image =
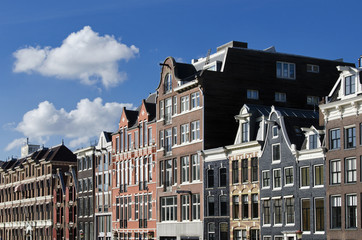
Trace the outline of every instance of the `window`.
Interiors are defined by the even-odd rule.
[[[252,182],[254,182],[258,181],[258,158],[256,157],[252,158],[251,159],[251,164],[252,166],[251,165]]]
[[[313,105],[315,106],[319,104],[319,97],[317,96],[307,96],[307,104],[309,105]]]
[[[174,96],[173,99],[173,113],[174,115],[177,114],[177,96]]]
[[[278,102],[286,102],[286,93],[279,92],[275,92],[275,101]]]
[[[185,143],[189,141],[189,125],[187,124],[183,124],[185,125],[181,125],[181,144]]]
[[[276,138],[278,135],[278,126],[273,126],[272,129],[272,134],[273,138]]]
[[[295,64],[293,63],[281,62],[277,62],[277,78],[295,79]]]
[[[242,159],[242,181],[243,183],[248,182],[248,159]]]
[[[271,224],[271,220],[270,207],[270,200],[264,200],[263,203],[263,212],[264,216],[263,217],[264,221],[264,225],[269,224]]]
[[[171,196],[173,197],[162,197],[161,200],[161,221],[176,221],[177,219],[177,200],[176,196]]]
[[[277,224],[282,224],[282,200],[280,199],[275,199],[274,202],[274,223]]]
[[[214,170],[212,169],[208,169],[207,172],[207,188],[213,188],[214,186]]]
[[[307,72],[318,73],[319,73],[319,66],[317,65],[307,64]]]
[[[163,100],[159,102],[159,113],[160,119],[163,119],[164,117],[164,101]]]
[[[191,109],[195,108],[199,106],[200,106],[200,96],[199,92],[195,92],[197,93],[192,93],[191,96]]]
[[[189,220],[189,208],[190,204],[189,200],[190,200],[188,195],[183,195],[181,196],[182,202],[182,219],[183,221],[188,220]]]
[[[167,123],[171,122],[172,114],[172,98],[167,98],[165,101],[165,116],[164,114],[165,122]],[[141,129],[140,130],[141,132]]]
[[[149,127],[148,130],[148,143],[149,145],[154,144],[152,137],[152,127]]]
[[[234,240],[246,240],[247,238],[247,234],[246,230],[234,230],[233,234],[234,238]]]
[[[249,140],[249,133],[248,135],[249,123],[247,122],[243,123],[242,124],[242,143],[250,141]]]
[[[263,184],[263,188],[268,187],[270,187],[270,171],[264,171],[262,172]]]
[[[232,210],[233,214],[232,215],[233,219],[239,219],[239,196],[232,196],[232,205],[233,203]]]
[[[310,180],[309,167],[302,167],[300,168],[301,174],[301,187],[309,187],[310,185]]]
[[[280,161],[280,145],[278,144],[274,144],[276,145],[272,145],[272,160],[275,161]]]
[[[195,122],[191,122],[191,141],[198,140],[196,139],[200,139],[200,122],[198,121],[193,121]]]
[[[316,149],[317,147],[317,142],[318,144],[317,139],[318,135],[316,134],[311,134],[313,135],[309,135],[309,149]]]
[[[285,185],[293,185],[294,181],[294,179],[293,175],[294,175],[293,171],[293,167],[288,167],[290,168],[286,168],[285,167],[284,172]]]
[[[187,156],[183,157],[181,157],[182,171],[182,182],[189,182],[189,157]]]
[[[207,201],[208,199],[208,216],[215,216],[215,201],[214,196],[208,196]]]
[[[331,175],[330,180],[330,184],[340,184],[341,182],[341,161],[339,160],[332,160],[330,163],[330,173]]]
[[[302,199],[302,229],[301,229],[303,232],[310,231],[310,199]]]
[[[324,199],[322,198],[318,198],[316,199],[315,200],[315,222],[315,228],[317,232],[320,231],[324,231]]]
[[[189,110],[189,96],[183,96],[185,97],[181,97],[181,113]]]
[[[255,99],[255,100],[259,99],[259,94],[258,90],[254,90],[248,89],[247,92],[247,99]]]
[[[317,186],[324,185],[324,167],[323,165],[319,165],[314,167],[314,185]]]
[[[251,211],[253,220],[254,218],[258,218],[259,217],[258,210],[258,194],[252,194],[251,196],[252,204],[251,209],[252,207]]]
[[[355,92],[355,84],[356,86],[355,80],[355,76],[353,75],[351,76],[345,77],[345,95],[347,95],[354,94]]]
[[[281,188],[281,171],[280,169],[276,169],[274,170],[273,171],[273,178],[274,182],[273,184],[273,188]]]
[[[242,195],[242,218],[244,219],[248,219],[249,217],[249,206],[248,195]]]
[[[339,149],[340,147],[340,129],[334,129],[330,130],[330,149]]]
[[[173,171],[174,169],[173,174],[173,183],[176,184],[177,184],[177,158],[174,158],[173,161]]]
[[[209,224],[208,222],[208,240],[215,240],[215,224],[214,222],[210,222]]]
[[[345,148],[355,148],[356,146],[356,134],[355,127],[349,127],[351,128],[346,128],[345,131]]]
[[[199,158],[197,154],[191,156],[192,164],[192,181],[200,180],[200,162]]]
[[[259,229],[250,229],[250,240],[259,240]]]
[[[229,229],[228,224],[226,223],[220,223],[220,238],[221,240],[224,239],[229,239],[228,235]]]
[[[177,127],[173,127],[172,133],[173,135],[172,143],[173,145],[177,145]]]
[[[168,187],[172,185],[172,160],[168,160],[164,161],[164,162],[166,170],[165,174],[166,172],[165,183],[166,187]]]
[[[331,200],[330,198],[331,204],[331,229],[337,229],[341,228],[341,196],[331,196]]]
[[[219,175],[220,179],[219,184],[220,187],[224,187],[227,186],[227,172],[226,168],[220,168],[219,171]]]
[[[208,182],[208,188],[210,188],[214,187],[214,171],[213,169],[209,169],[207,170]]]
[[[293,224],[294,222],[294,198],[286,198],[285,200],[286,216],[286,223],[289,224]]]
[[[233,184],[238,183],[238,160],[233,160],[232,163],[232,182]]]
[[[165,138],[164,149],[166,153],[172,151],[172,129],[170,128],[164,131]]]
[[[355,195],[347,195],[346,198],[346,228],[356,228],[357,226],[357,196]]]
[[[228,209],[227,205],[228,199],[226,195],[221,195],[220,198],[220,216],[227,216],[227,209]]]
[[[172,89],[172,76],[169,72],[168,74],[166,74],[164,81],[164,93],[167,93],[171,91]]]
[[[195,220],[199,220],[200,218],[200,194],[193,194],[192,197],[192,219]]]

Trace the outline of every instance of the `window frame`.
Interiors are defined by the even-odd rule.
[[[329,129],[329,148],[332,150],[336,149],[340,149],[341,147],[341,139],[340,130],[339,128]]]
[[[254,100],[258,100],[259,98],[259,91],[255,89],[247,89],[247,99]]]
[[[293,186],[294,184],[294,169],[291,165],[291,167],[285,167],[284,170],[284,185],[287,186]],[[289,172],[290,174],[290,169],[291,169],[291,174],[292,172],[291,176],[286,174],[288,173],[286,172]],[[288,177],[290,181],[290,177],[291,178],[291,182],[290,183],[286,180],[288,180]]]
[[[280,190],[282,187],[282,183],[281,168],[276,168],[278,169],[273,169],[273,190]],[[276,186],[277,178],[279,183],[278,185],[280,186]],[[276,174],[274,173],[279,172],[279,176],[274,175]]]
[[[296,64],[294,63],[278,61],[276,63],[276,77],[280,79],[289,79],[293,80],[296,79]]]
[[[272,163],[279,163],[281,160],[281,153],[280,144],[278,143],[276,144],[272,144]],[[277,147],[278,151],[276,154],[275,152]]]
[[[346,149],[351,149],[356,147],[356,127],[354,126],[349,126],[344,128],[344,147]]]
[[[277,102],[284,102],[288,101],[286,99],[286,93],[284,92],[275,92],[275,99],[273,99]]]

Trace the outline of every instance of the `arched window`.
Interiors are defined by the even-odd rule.
[[[208,180],[208,188],[210,188],[214,187],[214,171],[213,169],[209,169],[207,172]]]
[[[165,77],[164,82],[164,93],[167,93],[171,91],[172,89],[172,76],[169,72]]]

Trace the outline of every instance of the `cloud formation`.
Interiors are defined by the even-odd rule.
[[[92,85],[101,82],[107,88],[115,86],[126,79],[126,73],[119,71],[118,61],[123,60],[127,61],[133,58],[139,53],[139,49],[133,45],[128,46],[116,40],[114,36],[107,35],[101,36],[92,30],[90,26],[85,26],[82,30],[72,33],[65,39],[60,47],[55,48],[47,47],[41,48],[40,46],[34,47],[28,47],[20,49],[13,53],[15,60],[13,71],[17,73],[24,72],[29,74],[34,73],[38,73],[44,76],[51,76],[63,79],[72,79],[79,80],[84,84]]]
[[[24,114],[22,122],[19,123],[15,129],[31,139],[36,139],[39,143],[44,143],[52,136],[63,136],[71,140],[69,146],[73,148],[85,144],[89,144],[89,140],[94,137],[97,137],[103,131],[114,131],[121,114],[123,106],[129,109],[134,108],[132,104],[127,103],[125,104],[113,102],[103,104],[102,99],[97,97],[93,102],[88,99],[83,99],[78,102],[76,109],[67,112],[64,108],[56,109],[54,105],[47,101],[41,102],[36,109],[31,110]],[[6,150],[10,150],[21,145],[25,141],[22,139],[17,139],[7,145]]]

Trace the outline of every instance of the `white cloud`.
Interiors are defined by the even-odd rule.
[[[42,143],[46,143],[51,136],[63,136],[70,139],[70,147],[76,147],[82,144],[89,144],[89,140],[94,137],[97,137],[103,131],[112,131],[116,130],[117,123],[119,120],[123,107],[130,109],[134,108],[132,104],[127,103],[125,104],[113,102],[103,104],[102,99],[97,97],[93,102],[88,99],[83,99],[78,102],[76,109],[67,112],[64,108],[56,109],[54,105],[47,101],[41,102],[36,109],[31,110],[24,114],[22,122],[19,123],[15,129],[23,134]],[[7,146],[5,150],[10,150],[18,146],[19,146],[17,140],[15,140]]]
[[[25,142],[26,144],[26,138],[18,138],[20,139],[16,139],[11,142],[6,146],[5,150],[8,151],[15,148],[20,148]]]
[[[107,35],[101,36],[92,30],[90,26],[86,26],[81,30],[71,34],[65,39],[60,47],[55,48],[47,47],[41,48],[40,46],[23,48],[16,51],[13,54],[16,59],[13,71],[18,73],[25,72],[29,74],[34,72],[46,76],[54,76],[61,79],[76,79],[85,84],[94,84],[101,82],[106,88],[115,86],[126,79],[126,73],[119,71],[118,61],[123,60],[127,61],[133,58],[139,53],[139,49],[133,45],[129,47],[116,40],[114,36]]]

